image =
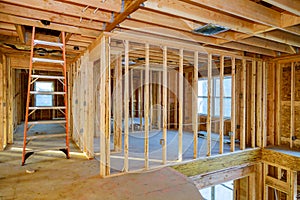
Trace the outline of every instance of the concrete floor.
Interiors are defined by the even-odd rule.
[[[179,173],[170,168],[164,168],[149,172],[129,174],[102,179],[99,176],[99,162],[96,160],[86,160],[83,155],[72,142],[71,145],[71,159],[65,159],[64,153],[53,151],[48,151],[36,153],[27,160],[25,166],[21,166],[21,146],[22,140],[19,132],[15,136],[15,143],[7,147],[5,151],[0,152],[0,200],[19,199],[103,199],[107,200],[140,199],[147,200],[170,199],[174,200],[189,199],[203,199],[197,189],[191,181]],[[33,141],[31,145],[44,146],[56,146],[60,143],[54,139],[41,141]],[[30,134],[42,134],[32,129]]]

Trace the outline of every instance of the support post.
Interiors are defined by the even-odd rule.
[[[293,137],[295,134],[295,66],[293,61],[291,64],[291,108],[290,112],[291,116],[290,125],[290,140],[289,138],[290,148],[294,147],[293,146]]]
[[[235,151],[235,146],[236,124],[236,91],[235,93],[236,87],[236,66],[235,57],[232,57],[232,69],[231,74],[232,78],[231,95],[231,136],[230,138],[231,142],[230,147],[230,151],[233,152]]]
[[[125,73],[124,80],[125,78],[124,85],[124,172],[128,172],[129,164],[128,158],[129,156],[129,129],[128,125],[129,119],[128,121],[129,109],[129,41],[127,40],[125,40]]]
[[[110,126],[111,120],[111,77],[110,58],[109,39],[107,36],[105,42],[106,46],[105,51],[106,57],[105,55],[106,63],[106,76],[105,97],[106,113],[106,117],[105,138],[106,158],[106,176],[110,175],[110,142],[111,124]]]
[[[223,148],[224,140],[223,142],[224,134],[224,108],[223,104],[224,90],[224,57],[222,54],[220,57],[220,122],[219,129],[220,127],[219,134],[219,139],[220,137],[219,146],[219,153],[222,154],[223,154]]]
[[[179,98],[178,96],[179,102],[179,120],[178,137],[178,161],[182,161],[182,146],[183,128],[183,83],[184,79],[183,74],[183,49],[180,49],[179,56]]]
[[[195,160],[198,156],[198,111],[197,107],[198,103],[198,51],[195,51],[194,54],[194,62],[193,81],[193,93],[192,91],[193,107],[192,111],[193,113],[193,140],[194,148],[193,157]]]
[[[268,127],[267,120],[268,120],[267,115],[267,100],[268,78],[268,72],[266,62],[264,61],[262,66],[263,68],[263,82],[262,80],[263,91],[262,98],[263,96],[262,109],[262,142],[262,146],[265,147],[267,146],[267,125]]]
[[[251,83],[251,147],[254,148],[255,148],[255,144],[256,128],[256,61],[254,60],[252,60],[252,66]]]
[[[262,61],[258,61],[257,72],[257,104],[256,109],[257,107],[256,113],[257,117],[256,124],[256,142],[258,147],[262,147],[262,139],[261,141],[262,133],[262,96],[262,77],[263,73],[262,66]]]
[[[246,61],[244,58],[242,61],[242,69],[241,80],[242,88],[241,86],[242,94],[241,112],[241,123],[240,140],[240,149],[243,150],[245,149],[246,143]]]
[[[280,145],[281,142],[280,142],[281,118],[281,65],[277,63],[276,66],[276,83],[277,81],[276,88],[276,122],[276,139],[275,143],[276,145]]]
[[[211,116],[212,96],[212,55],[210,52],[208,55],[208,64],[207,71],[208,69],[207,76],[207,98],[207,126],[206,124],[207,132],[207,156],[211,156]]]
[[[165,45],[163,48],[163,135],[162,154],[163,152],[162,158],[163,164],[166,164],[167,160],[167,104],[167,95],[168,88],[167,65],[167,48]]]
[[[156,72],[158,73],[158,81],[157,88],[158,86],[157,90],[158,88],[157,93],[157,103],[158,105],[162,105],[161,98],[161,90],[162,82],[161,73],[160,71]],[[157,106],[157,126],[160,131],[161,128],[161,107],[159,106]]]
[[[115,94],[116,92],[115,99],[115,114],[116,118],[115,123],[115,128],[114,143],[115,151],[120,152],[122,148],[122,104],[123,100],[122,96],[122,55],[118,53],[117,57],[115,69],[116,83],[116,89]]]
[[[145,44],[145,77],[144,96],[144,111],[145,129],[144,148],[144,153],[145,161],[144,165],[145,169],[148,169],[149,167],[149,44]]]

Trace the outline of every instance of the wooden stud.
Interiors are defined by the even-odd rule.
[[[143,70],[140,70],[140,81],[139,96],[139,112],[140,126],[140,130],[144,129],[143,128],[143,89],[144,85],[143,78]]]
[[[266,62],[264,61],[262,66],[263,68],[263,80],[262,84],[263,88],[263,92],[262,97],[263,97],[262,112],[262,143],[263,147],[266,147],[267,145],[267,125],[268,127],[267,120],[268,120],[267,113],[267,100],[268,78],[268,72]]]
[[[265,163],[263,163],[263,200],[268,200],[268,186],[266,184],[266,180],[268,172],[268,165]]]
[[[174,87],[175,94],[176,94],[174,98],[174,128],[177,129],[178,127],[178,95],[177,97],[178,93],[178,75],[177,70],[174,77],[175,80],[173,81],[175,82]]]
[[[105,101],[105,93],[106,87],[105,89],[106,77],[106,50],[106,38],[102,36],[101,40],[100,53],[101,53],[100,58],[100,69],[101,67],[100,73],[101,77],[100,78],[100,124],[100,176],[105,178],[106,174],[106,143],[105,139],[106,139],[105,135],[106,131],[105,120],[106,120],[105,116],[106,112]]]
[[[289,139],[290,148],[294,147],[293,146],[293,139],[292,139],[295,134],[295,81],[295,66],[293,61],[291,64],[291,111],[290,128],[290,141]]]
[[[212,55],[210,52],[208,55],[208,64],[207,71],[208,69],[207,76],[207,112],[207,122],[206,126],[207,130],[207,156],[211,156],[211,116],[212,98]]]
[[[168,91],[167,97],[168,101],[167,99],[167,114],[168,112],[167,121],[168,127],[166,128],[170,129],[171,122],[170,118],[171,114],[171,102],[170,104],[171,100],[171,90],[168,88],[172,88],[170,87],[171,83],[171,79],[170,81],[171,73],[169,72],[167,72],[167,93]]]
[[[232,65],[231,74],[232,78],[231,91],[231,135],[230,140],[231,142],[230,147],[230,151],[233,152],[235,151],[235,146],[236,122],[236,97],[235,93],[236,87],[236,72],[235,59],[236,58],[232,57]]]
[[[158,74],[158,81],[157,88],[158,86],[157,90],[158,88],[157,93],[157,104],[159,105],[163,104],[161,102],[161,85],[162,83],[161,72],[157,72]],[[157,106],[157,126],[160,131],[161,128],[161,107],[159,106]]]
[[[87,94],[88,98],[87,99],[88,108],[87,109],[88,114],[87,119],[87,129],[86,134],[88,134],[87,142],[88,150],[88,154],[87,154],[89,158],[94,158],[94,121],[95,117],[94,110],[94,91],[93,78],[94,76],[93,71],[93,67],[92,62],[88,62],[87,65],[87,81],[88,85],[87,90],[88,88]]]
[[[256,61],[254,60],[252,60],[252,66],[251,83],[251,147],[253,148],[255,147],[255,143],[256,123],[256,114],[255,116],[256,108],[256,100],[255,102],[256,94]]]
[[[150,100],[149,105],[150,103],[150,117],[149,126],[150,130],[152,130],[153,114],[153,83],[152,85],[153,81],[153,75],[152,71],[149,71],[149,80],[150,78],[149,85],[150,83],[149,88]]]
[[[117,55],[115,70],[116,84],[115,94],[116,92],[115,99],[115,113],[116,118],[114,122],[115,126],[114,127],[115,131],[114,138],[114,143],[115,151],[119,152],[122,148],[122,103],[123,100],[122,95],[123,97],[122,90],[122,55],[120,54]]]
[[[262,139],[261,141],[262,133],[262,83],[262,71],[263,73],[262,66],[262,62],[260,61],[258,61],[257,70],[257,93],[256,118],[257,119],[256,122],[256,143],[258,147],[262,147]]]
[[[242,66],[241,83],[242,96],[241,111],[241,124],[240,129],[241,127],[240,136],[240,149],[243,150],[246,148],[246,61],[244,58],[242,61]]]
[[[192,94],[193,104],[192,102],[193,110],[192,108],[193,116],[193,142],[194,146],[193,157],[194,159],[198,157],[198,59],[198,51],[195,51],[194,54],[194,62],[193,81],[193,90]]]
[[[297,171],[291,171],[290,174],[291,172],[290,183],[290,199],[288,200],[293,200],[297,199]]]
[[[3,121],[4,117],[3,113],[4,109],[3,103],[4,101],[4,97],[3,92],[4,94],[3,80],[4,78],[3,73],[3,69],[4,67],[3,62],[0,62],[0,151],[4,150],[4,149],[6,145],[4,142],[4,136],[5,138],[4,131],[4,125]],[[0,60],[2,60],[4,59],[4,55],[1,55],[2,58]]]
[[[179,93],[178,97],[179,105],[179,120],[178,137],[178,161],[182,161],[182,147],[183,129],[183,83],[184,79],[183,74],[183,49],[180,49],[179,54]]]
[[[12,88],[14,83],[13,84],[12,75],[12,70],[10,66],[10,59],[11,58],[7,57],[6,65],[7,77],[7,98],[7,142],[8,144],[12,144],[14,140],[13,137],[14,128],[13,127],[13,106],[13,92]]]
[[[223,146],[224,140],[223,142],[224,134],[224,108],[223,104],[224,90],[224,57],[222,54],[220,57],[220,117],[219,134],[219,139],[220,137],[219,144],[219,153],[222,154],[223,154]]]
[[[167,48],[165,45],[163,48],[163,135],[162,154],[162,160],[163,164],[166,164],[167,160],[167,107],[168,103],[167,102],[168,82],[167,62]]]
[[[150,72],[149,67],[149,43],[145,44],[145,77],[144,96],[144,116],[145,124],[144,147],[144,152],[145,162],[144,166],[146,170],[147,169],[149,168],[149,70]]]
[[[129,165],[128,164],[129,148],[128,150],[129,144],[129,138],[128,133],[129,135],[128,125],[129,119],[128,121],[129,109],[129,67],[129,41],[127,40],[125,40],[125,73],[124,80],[125,78],[124,85],[124,172],[128,172]]]
[[[7,57],[3,55],[3,90],[4,88],[3,93],[3,128],[4,126],[3,133],[3,138],[4,146],[8,145],[7,144],[7,140],[8,132],[7,134],[8,129],[7,122],[7,104],[8,106],[7,99]]]
[[[110,39],[107,37],[106,36],[105,43],[106,47],[105,48],[106,69],[105,74],[106,72],[105,94],[106,116],[105,138],[106,164],[106,176],[110,175],[110,144],[111,124],[111,74],[110,55],[110,47],[109,42],[110,44]]]
[[[282,70],[281,64],[276,63],[276,83],[277,81],[276,88],[276,136],[275,140],[276,139],[275,143],[276,145],[280,145],[281,127],[281,68]]]
[[[131,131],[134,132],[134,121],[135,113],[134,104],[135,98],[134,83],[133,78],[134,80],[134,69],[131,69],[130,83],[131,87]]]

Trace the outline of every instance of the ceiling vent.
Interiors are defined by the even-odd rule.
[[[224,32],[230,29],[222,26],[221,26],[213,24],[206,24],[206,25],[199,27],[193,30],[193,32],[199,34],[207,36],[215,35],[219,33]]]

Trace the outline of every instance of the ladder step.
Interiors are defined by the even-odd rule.
[[[67,107],[63,106],[43,106],[45,107],[42,106],[38,107],[40,106],[36,106],[34,107],[29,107],[29,110],[42,110],[57,109],[64,109]]]
[[[30,121],[29,120],[28,125],[35,124],[33,125],[42,124],[55,124],[66,123],[66,120],[42,120],[38,121]]]
[[[58,134],[48,134],[40,135],[28,136],[27,139],[30,140],[40,138],[48,138],[61,137],[65,137],[66,135],[66,133],[60,134],[62,133]]]
[[[36,78],[49,79],[64,79],[64,76],[56,76],[42,75],[31,75],[32,78]]]
[[[62,48],[63,47],[63,43],[54,42],[50,42],[41,40],[34,40],[34,45],[45,45],[49,46],[58,47]]]
[[[33,59],[32,57],[32,62],[36,62],[51,63],[60,64],[64,64],[64,61],[62,60],[46,59],[44,58],[38,58],[34,57]]]
[[[47,95],[63,95],[66,93],[64,92],[56,92],[42,91],[30,91],[30,94]]]

